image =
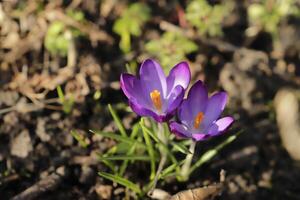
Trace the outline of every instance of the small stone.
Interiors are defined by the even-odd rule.
[[[80,177],[79,179],[80,183],[85,184],[91,184],[93,180],[93,178],[95,174],[95,173],[91,167],[84,165],[81,168],[81,172]]]
[[[45,128],[46,122],[44,119],[40,118],[37,121],[37,123],[36,132],[37,136],[42,140],[40,141],[47,142],[51,139],[49,135],[47,133]]]
[[[95,190],[100,200],[101,199],[106,200],[111,199],[112,193],[112,186],[110,185],[96,185],[95,188]]]
[[[11,146],[10,150],[12,155],[22,158],[26,158],[28,155],[33,149],[33,148],[30,136],[28,130],[23,130],[19,135],[12,140]]]

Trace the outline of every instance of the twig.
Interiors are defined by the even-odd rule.
[[[54,189],[60,185],[64,177],[66,176],[64,167],[59,167],[55,172],[45,178],[41,180],[36,183],[19,194],[13,197],[12,200],[30,200],[35,199],[44,193]]]

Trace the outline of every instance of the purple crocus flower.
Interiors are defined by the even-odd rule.
[[[224,92],[219,92],[215,94],[209,98],[208,93],[206,88],[201,81],[197,81],[191,88],[186,99],[184,99],[182,103],[178,109],[178,113],[179,123],[175,122],[171,122],[169,125],[172,132],[178,136],[186,138],[191,138],[196,141],[204,140],[214,136],[220,135],[222,133],[233,123],[234,119],[229,116],[219,119],[218,119],[220,115],[224,109],[227,99],[227,94]]]
[[[120,80],[122,90],[129,100],[129,104],[134,112],[141,116],[149,116],[154,118],[158,122],[163,122],[169,120],[175,113],[177,108],[183,100],[185,90],[188,86],[191,76],[189,67],[187,62],[181,62],[174,66],[167,77],[165,75],[160,65],[155,61],[151,59],[146,59],[142,64],[139,71],[139,78],[130,74],[125,73],[121,75]]]

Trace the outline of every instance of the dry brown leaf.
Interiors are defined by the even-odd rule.
[[[225,180],[225,172],[223,169],[220,173],[220,183],[218,183],[207,186],[194,189],[190,189],[188,190],[182,191],[172,196],[169,200],[211,200],[215,198],[216,196],[220,195],[223,189],[223,183]]]

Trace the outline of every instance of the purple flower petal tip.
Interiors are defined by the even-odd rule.
[[[184,96],[184,90],[188,85],[190,81],[191,76],[188,64],[186,62],[182,62],[176,65],[170,72],[169,76],[166,77],[163,70],[159,64],[155,60],[151,59],[146,59],[141,65],[139,72],[139,77],[134,76],[130,74],[125,73],[121,75],[120,80],[121,88],[126,96],[129,100],[132,110],[141,116],[150,116],[158,122],[162,122],[167,121],[175,114],[176,109],[182,101]]]
[[[215,94],[208,98],[208,94],[207,90],[202,81],[197,81],[191,88],[186,99],[184,99],[182,103],[178,109],[178,118],[179,122],[174,122],[169,125],[171,131],[177,135],[182,135],[186,137],[190,138],[196,141],[200,141],[208,139],[214,136],[220,135],[226,131],[235,120],[231,117],[226,117],[218,119],[225,107],[227,100],[227,96],[226,92],[219,92]]]

